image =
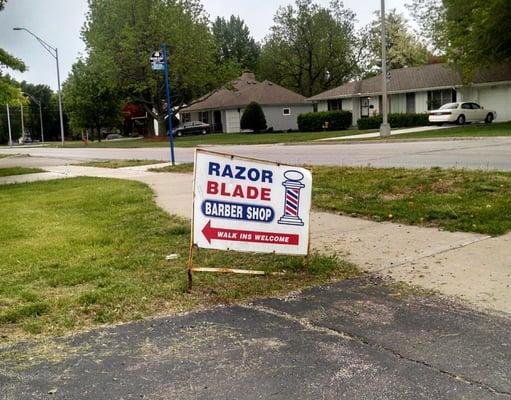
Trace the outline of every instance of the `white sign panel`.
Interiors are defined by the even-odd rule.
[[[306,169],[254,160],[197,149],[195,155],[194,198],[194,244],[201,248],[296,255],[304,255],[308,254],[312,179],[311,173]]]

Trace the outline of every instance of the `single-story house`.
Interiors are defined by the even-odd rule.
[[[389,113],[424,113],[450,102],[471,101],[478,103],[487,109],[495,110],[497,114],[497,121],[511,121],[511,65],[502,65],[489,68],[476,74],[472,84],[464,85],[459,74],[445,64],[432,64],[421,66],[390,70],[387,76],[388,82],[388,97]],[[324,92],[308,99],[317,111],[340,110],[347,110],[352,112],[354,126],[358,119],[380,114],[382,107],[382,74],[363,80],[349,82],[339,87]]]
[[[253,73],[245,72],[242,76],[225,87],[202,97],[202,98],[180,111],[181,122],[200,121],[211,124],[213,132],[235,133],[241,131],[240,121],[246,106],[250,103],[255,101],[261,106],[265,115],[268,127],[276,131],[298,130],[297,119],[299,114],[313,111],[312,103],[305,102],[305,97],[269,81],[258,82]]]

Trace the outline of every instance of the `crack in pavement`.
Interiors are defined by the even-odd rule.
[[[473,245],[474,244],[489,240],[495,238],[491,236],[485,236],[483,237],[472,240],[459,244],[453,245],[437,251],[432,251],[423,254],[417,257],[410,257],[403,260],[398,263],[386,266],[382,268],[378,269],[371,270],[372,273],[378,273],[396,268],[407,264],[412,263],[428,258],[443,254]]]
[[[488,392],[502,397],[507,399],[511,399],[511,392],[502,391],[491,386],[483,382],[459,375],[436,366],[425,361],[410,358],[402,354],[398,351],[392,348],[375,343],[370,342],[367,338],[348,332],[326,327],[316,325],[306,318],[299,318],[285,312],[280,311],[263,306],[253,305],[240,305],[240,307],[253,311],[264,313],[299,324],[308,330],[324,334],[358,342],[358,343],[379,351],[388,353],[399,359],[423,366],[431,370],[468,385],[476,386]]]

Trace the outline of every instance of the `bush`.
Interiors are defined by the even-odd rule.
[[[390,124],[392,128],[400,128],[411,127],[424,126],[429,125],[429,121],[427,113],[390,113],[388,119]],[[383,119],[382,115],[377,115],[372,117],[359,119],[357,122],[358,129],[362,130],[373,129],[378,129],[382,123]]]
[[[331,131],[344,130],[349,128],[352,124],[352,113],[348,111],[330,111],[328,112],[316,112],[301,114],[298,117],[298,122],[299,130],[303,132],[314,132],[326,130]]]
[[[256,102],[251,102],[245,109],[241,119],[241,129],[246,130],[251,130],[255,132],[259,132],[263,131],[267,129],[267,125],[265,116],[263,111],[260,105]]]

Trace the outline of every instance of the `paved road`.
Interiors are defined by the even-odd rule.
[[[7,400],[68,399],[182,399],[283,399],[350,399],[365,400],[432,399],[511,400],[511,320],[481,314],[432,298],[409,297],[401,300],[394,290],[384,287],[381,282],[364,278],[306,291],[291,298],[262,300],[250,305],[229,307],[103,329],[67,338],[0,348],[0,398]]]
[[[477,169],[494,169],[511,171],[511,138],[488,138],[475,140],[417,141],[410,142],[364,143],[280,145],[230,146],[217,146],[210,148],[219,151],[294,164],[356,165],[363,166],[370,165],[378,167],[453,167]],[[90,148],[86,149],[30,148],[17,148],[12,150],[0,148],[0,153],[21,153],[35,156],[74,160],[99,159],[143,159],[168,160],[169,149],[164,148],[114,149]],[[176,151],[178,162],[190,162],[193,158],[193,149],[179,148]]]

